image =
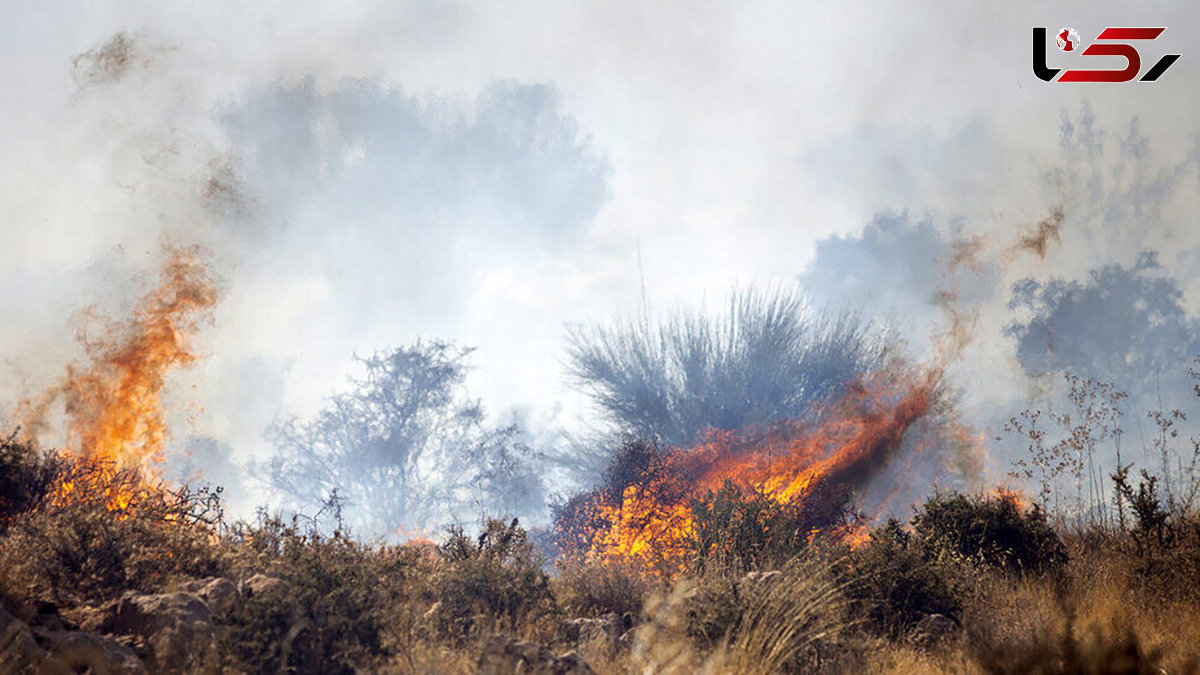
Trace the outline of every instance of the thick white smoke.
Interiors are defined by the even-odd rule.
[[[0,409],[48,385],[78,353],[74,318],[83,307],[119,314],[152,282],[163,238],[207,246],[223,291],[214,328],[202,336],[204,363],[171,381],[175,451],[223,482],[245,480],[241,466],[271,451],[262,431],[283,412],[311,416],[354,370],[354,356],[435,336],[477,346],[472,388],[498,417],[517,407],[536,437],[548,443],[589,413],[584,401],[562,382],[563,325],[682,303],[716,306],[732,282],[802,280],[818,305],[855,306],[892,323],[921,354],[950,297],[970,321],[973,339],[951,376],[969,413],[992,438],[1008,411],[1053,388],[1056,367],[1145,378],[1125,385],[1141,397],[1165,388],[1172,362],[1194,350],[1200,276],[1193,79],[1194,9],[1188,2],[1149,10],[1118,3],[1069,7],[1011,4],[982,13],[964,6],[888,10],[854,5],[816,10],[787,3],[578,4],[410,3],[235,6],[220,3],[13,7],[0,41],[6,102],[0,105],[0,291],[6,315],[0,325]],[[1126,87],[1045,85],[1029,73],[1030,27],[1072,25],[1085,37],[1117,24],[1169,26],[1151,49],[1185,55],[1159,83]],[[1018,245],[1058,208],[1060,237],[1038,255]],[[979,241],[977,255],[952,266],[962,241]],[[249,483],[242,508],[271,497]]]

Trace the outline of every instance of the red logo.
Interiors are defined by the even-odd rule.
[[[1058,34],[1056,40],[1058,48],[1063,51],[1067,52],[1074,51],[1080,43],[1078,33],[1072,28],[1063,28]]]
[[[1135,47],[1124,41],[1149,41],[1157,38],[1167,29],[1160,27],[1109,27],[1101,32],[1094,43],[1079,53],[1083,56],[1119,56],[1126,60],[1126,68],[1118,70],[1067,70],[1057,77],[1057,82],[1126,82],[1134,80],[1141,71],[1141,55]],[[1047,82],[1054,81],[1061,69],[1046,67],[1047,33],[1045,27],[1034,27],[1033,32],[1033,69],[1036,76]],[[1169,54],[1160,58],[1139,80],[1145,82],[1156,81],[1181,55]],[[1063,28],[1056,36],[1056,44],[1061,51],[1070,52],[1077,50],[1081,43],[1075,30],[1071,28]]]

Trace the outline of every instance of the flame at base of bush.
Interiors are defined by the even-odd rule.
[[[785,422],[764,430],[715,431],[695,447],[661,449],[644,442],[627,444],[610,469],[603,487],[575,498],[561,509],[556,525],[567,549],[593,559],[630,558],[668,578],[688,568],[697,558],[716,553],[737,554],[727,532],[750,537],[742,542],[752,554],[768,540],[801,547],[821,533],[853,542],[863,539],[865,528],[853,507],[854,496],[903,450],[905,432],[935,411],[941,379],[940,368],[919,372],[899,363],[848,385],[841,396],[803,419]],[[720,528],[711,527],[713,519],[722,521]],[[737,533],[748,528],[759,530],[753,533]]]
[[[168,247],[159,285],[140,299],[127,322],[108,322],[99,337],[81,337],[88,360],[85,364],[69,366],[63,383],[45,392],[36,402],[26,403],[17,415],[32,436],[45,426],[47,411],[57,401],[62,401],[69,421],[67,447],[90,468],[88,474],[65,478],[54,495],[58,502],[72,499],[86,491],[90,500],[100,488],[111,510],[120,512],[160,491],[158,468],[168,435],[162,396],[166,375],[173,369],[189,365],[197,358],[189,339],[201,320],[208,317],[217,299],[216,287],[200,258],[199,249]]]

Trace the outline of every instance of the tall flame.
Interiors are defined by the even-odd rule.
[[[190,340],[200,321],[209,318],[217,297],[216,287],[199,257],[199,249],[169,247],[158,285],[138,301],[128,322],[110,322],[99,337],[80,336],[89,361],[68,367],[64,382],[44,394],[36,405],[26,405],[23,416],[31,430],[43,425],[41,418],[51,403],[62,399],[69,421],[67,446],[76,455],[110,471],[133,470],[148,478],[157,476],[168,434],[162,398],[166,375],[173,369],[186,366],[197,360]],[[113,508],[125,507],[131,495],[111,495]],[[75,487],[67,482],[59,491],[68,495]]]
[[[624,488],[618,499],[603,489],[591,493],[584,499],[585,555],[594,558],[629,557],[668,577],[686,566],[690,542],[697,532],[691,502],[730,481],[782,504],[794,506],[853,543],[862,533],[821,512],[837,502],[837,494],[861,489],[901,449],[904,433],[933,410],[942,372],[937,368],[915,377],[902,368],[889,368],[848,386],[845,394],[804,421],[791,421],[759,434],[752,431],[716,432],[695,447],[671,449],[646,479]]]

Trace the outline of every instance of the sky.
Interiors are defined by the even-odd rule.
[[[800,282],[818,306],[857,308],[899,332],[919,356],[944,315],[932,298],[949,283],[975,321],[971,345],[953,371],[966,414],[991,438],[1004,415],[1053,388],[1045,373],[1061,367],[1122,377],[1141,396],[1163,391],[1163,373],[1200,346],[1200,228],[1196,227],[1198,20],[1193,3],[968,3],[628,2],[390,2],[6,3],[0,27],[0,294],[0,411],[51,385],[80,353],[75,331],[85,307],[117,314],[153,283],[164,240],[204,245],[221,292],[213,323],[197,337],[204,359],[169,382],[174,448],[191,438],[215,439],[237,466],[271,452],[262,431],[282,414],[313,415],[355,370],[355,356],[437,337],[476,347],[471,388],[496,415],[517,408],[545,439],[586,426],[590,409],[564,376],[566,326],[686,305],[719,308],[733,284]],[[1031,27],[1074,27],[1086,42],[1106,26],[1167,26],[1167,32],[1142,48],[1144,70],[1161,53],[1183,56],[1157,83],[1045,84],[1031,70]],[[1059,208],[1062,234],[1041,257],[1018,244]],[[982,248],[972,267],[947,270],[954,241],[974,238]],[[1050,47],[1048,59],[1063,66],[1117,67],[1112,58],[1066,54]],[[1059,342],[1047,361],[1046,335]]]

